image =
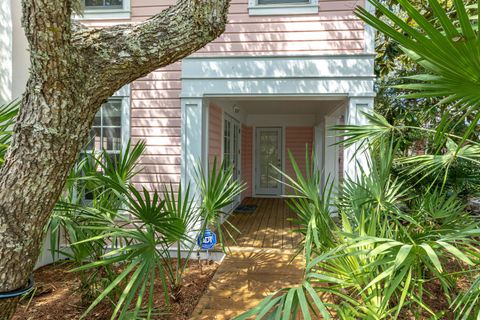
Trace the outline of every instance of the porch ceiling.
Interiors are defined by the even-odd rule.
[[[228,106],[233,106],[238,107],[241,113],[250,115],[255,114],[304,114],[327,115],[331,113],[341,105],[345,105],[346,101],[344,97],[336,97],[336,99],[320,100],[301,100],[279,99],[260,100],[246,99],[225,100],[221,101],[219,99],[219,105]]]

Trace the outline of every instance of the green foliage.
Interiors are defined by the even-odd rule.
[[[114,266],[120,263],[123,269],[96,299],[86,311],[85,315],[89,312],[119,285],[123,285],[123,290],[115,302],[115,308],[112,315],[112,319],[137,318],[141,313],[148,319],[155,315],[154,300],[155,279],[159,275],[164,289],[164,295],[168,305],[168,280],[165,275],[164,254],[175,242],[182,240],[186,230],[182,220],[169,214],[164,208],[165,204],[156,191],[152,195],[144,187],[141,193],[134,186],[124,187],[113,181],[109,181],[109,177],[102,177],[103,182],[113,189],[123,201],[125,212],[121,215],[117,215],[118,223],[101,228],[102,234],[95,238],[87,239],[80,243],[87,243],[101,238],[116,244],[98,260],[77,268],[73,271],[79,271],[106,266]],[[142,303],[146,297],[146,306]],[[95,226],[88,226],[89,230]]]
[[[104,182],[106,178],[127,189],[130,184],[129,180],[137,173],[136,163],[145,149],[145,145],[143,142],[132,147],[129,142],[125,149],[118,155],[113,156],[104,151],[100,153],[84,153],[70,173],[64,192],[58,202],[46,227],[50,234],[50,247],[54,259],[61,255],[72,261],[79,267],[89,261],[95,261],[101,258],[110,244],[110,239],[102,237],[108,228],[114,223],[117,216],[123,209],[123,195],[116,193],[114,189]],[[89,272],[79,273],[81,283],[80,288],[83,303],[87,305],[92,303],[106,285],[112,282],[116,274],[114,266],[104,265]],[[66,248],[61,245],[65,242],[71,244]],[[114,300],[114,291],[109,298]],[[88,239],[96,239],[93,241],[84,241]]]
[[[477,277],[470,287],[466,292],[462,293],[457,297],[453,303],[454,309],[456,313],[456,320],[480,319],[480,277]]]
[[[357,12],[362,19],[399,44],[399,48],[419,64],[426,73],[407,79],[415,82],[396,86],[401,89],[417,91],[406,97],[420,99],[442,98],[441,103],[459,106],[463,116],[453,118],[448,114],[429,120],[435,127],[424,126],[414,122],[392,122],[377,114],[366,116],[370,123],[365,126],[341,126],[333,129],[340,130],[345,147],[359,147],[355,152],[369,152],[370,159],[367,167],[362,168],[359,177],[346,177],[337,199],[341,228],[332,228],[332,242],[321,243],[323,250],[314,250],[316,245],[306,242],[307,264],[304,281],[299,287],[286,289],[271,296],[254,309],[238,318],[256,315],[258,319],[297,319],[300,314],[305,319],[327,312],[338,319],[396,319],[407,310],[414,318],[442,319],[448,310],[436,313],[429,304],[428,297],[440,295],[438,290],[431,291],[432,285],[440,288],[444,297],[452,304],[456,319],[471,319],[479,317],[478,304],[479,299],[478,282],[480,259],[480,222],[467,212],[461,198],[456,195],[460,188],[452,173],[465,166],[479,169],[479,143],[475,132],[480,118],[479,43],[478,17],[467,14],[469,9],[479,9],[467,7],[461,1],[453,0],[455,14],[448,12],[435,0],[427,1],[433,13],[430,20],[417,10],[419,3],[403,0],[395,1],[406,14],[406,18],[398,16],[376,0],[370,0],[382,17],[378,18],[360,7]],[[460,277],[470,279],[472,284],[468,291],[462,293],[456,284]],[[426,154],[411,154],[414,140],[425,142],[423,150]],[[305,206],[295,206],[298,217],[310,216],[311,210]],[[301,218],[302,230],[308,230],[308,222]],[[307,293],[305,282],[315,291]],[[450,270],[453,264],[461,271]],[[319,203],[323,196],[318,192]]]
[[[199,163],[196,168],[196,183],[199,189],[201,199],[201,203],[199,209],[200,214],[203,220],[202,231],[207,227],[214,227],[217,231],[222,249],[225,250],[226,235],[230,239],[234,241],[234,236],[229,229],[231,229],[235,232],[239,233],[238,229],[227,220],[224,220],[224,208],[234,202],[235,197],[241,194],[245,189],[245,184],[233,179],[233,174],[234,166],[223,161],[219,167],[217,164],[217,159],[215,158],[210,172],[206,172],[202,165]]]
[[[181,184],[177,194],[171,185],[169,190],[164,190],[165,209],[168,214],[173,218],[179,219],[186,228],[183,241],[178,243],[174,254],[170,253],[170,249],[165,251],[167,260],[171,260],[175,256],[175,266],[170,263],[166,263],[166,275],[168,276],[170,284],[170,294],[173,300],[178,301],[183,282],[183,276],[187,267],[192,254],[196,246],[196,237],[199,233],[204,231],[204,228],[198,226],[201,218],[192,196],[190,186],[183,192]],[[182,250],[186,254],[182,257]]]
[[[419,319],[427,313],[433,318],[441,318],[427,303],[426,298],[434,294],[427,284],[434,280],[451,302],[459,291],[455,285],[459,272],[454,272],[447,267],[454,264],[460,267],[463,275],[477,276],[480,263],[480,223],[465,211],[464,204],[456,196],[434,189],[419,194],[403,180],[392,173],[392,165],[396,149],[389,139],[370,148],[372,156],[369,165],[357,179],[347,178],[337,199],[341,228],[333,227],[327,232],[331,240],[322,242],[319,250],[315,241],[305,241],[304,255],[307,262],[304,281],[300,286],[279,291],[265,300],[255,308],[237,318],[244,319],[254,315],[259,319],[315,319],[319,317],[345,319],[396,319],[404,311],[409,310]],[[295,206],[291,208],[299,215],[297,221],[307,238],[321,237],[322,230],[310,228],[310,220],[303,217],[311,215],[311,209],[307,206]],[[317,173],[310,175],[305,181],[293,183],[304,185],[315,185]],[[317,192],[317,203],[329,203],[329,197]],[[288,183],[293,184],[290,177],[286,176]]]
[[[84,153],[70,175],[64,192],[54,211],[47,228],[50,232],[54,257],[63,255],[75,263],[74,271],[79,273],[81,284],[80,290],[85,303],[90,305],[83,315],[85,319],[96,306],[106,300],[112,304],[112,319],[155,318],[167,312],[171,299],[178,300],[183,283],[183,277],[192,253],[196,250],[196,239],[209,224],[220,228],[223,217],[221,211],[244,189],[241,184],[233,180],[233,169],[225,166],[218,170],[215,163],[212,173],[207,175],[199,168],[198,177],[203,184],[201,190],[203,205],[198,206],[189,186],[177,190],[171,185],[162,192],[155,191],[151,192],[144,188],[140,190],[130,182],[141,170],[136,165],[145,148],[145,144],[141,142],[134,146],[129,143],[117,156],[103,151],[99,153]],[[153,301],[159,285],[162,289],[166,306],[165,310],[158,310]]]
[[[299,232],[305,236],[303,243],[301,243],[301,249],[306,250],[305,254],[307,258],[311,256],[312,251],[322,252],[332,244],[334,240],[334,233],[336,226],[330,212],[332,187],[328,177],[326,182],[327,188],[322,188],[322,177],[319,171],[315,169],[315,157],[313,151],[310,155],[307,146],[305,156],[306,171],[304,174],[289,150],[289,156],[295,176],[291,177],[278,168],[274,167],[277,172],[284,178],[284,182],[279,180],[292,190],[294,195],[288,197],[288,204],[293,211],[298,213],[297,218],[292,222],[300,228],[294,231]],[[323,196],[319,197],[320,193]]]
[[[378,114],[365,115],[370,124],[363,126],[345,125],[332,128],[340,131],[338,135],[344,138],[343,143],[347,146],[357,145],[359,149],[355,152],[363,152],[369,148],[377,146],[387,139],[391,139],[396,148],[394,155],[393,164],[399,175],[410,180],[413,185],[426,184],[432,187],[436,186],[463,195],[476,194],[480,188],[479,174],[480,170],[480,144],[468,138],[472,134],[468,129],[462,137],[441,128],[435,130],[412,126],[398,125],[393,125],[387,122],[384,117]],[[406,152],[402,146],[406,144],[407,137],[414,135],[424,138],[422,139],[432,141],[430,145],[424,145],[424,154],[411,155],[411,152]]]
[[[408,15],[421,29],[413,27],[391,12],[377,0],[370,0],[376,9],[384,14],[393,24],[402,30],[398,30],[374,16],[361,7],[357,8],[357,14],[367,23],[399,43],[403,51],[430,73],[410,77],[415,83],[403,85],[399,87],[420,92],[408,96],[414,98],[435,97],[444,96],[443,103],[458,102],[473,107],[480,105],[480,99],[478,95],[480,88],[480,83],[477,76],[480,72],[479,59],[479,36],[478,31],[472,24],[464,3],[460,0],[453,0],[458,18],[458,25],[451,21],[447,13],[436,0],[428,1],[442,29],[426,19],[408,0],[398,1]]]
[[[476,126],[471,139],[478,141],[478,108],[474,105],[464,104],[455,98],[450,102],[444,97],[450,95],[456,85],[464,86],[451,78],[468,69],[458,69],[458,64],[469,65],[469,69],[475,68],[475,52],[478,48],[478,41],[471,39],[465,41],[464,36],[467,15],[478,39],[478,1],[474,0],[453,1],[449,0],[427,1],[417,1],[379,0],[377,4],[384,4],[385,8],[376,11],[376,17],[367,14],[367,22],[372,21],[380,31],[377,35],[376,59],[377,83],[377,96],[374,109],[394,125],[415,126],[434,130],[439,127],[452,133],[463,135],[469,126]],[[430,138],[411,130],[405,136],[404,151],[408,152],[422,147],[429,148]],[[426,83],[430,86],[429,92],[424,88],[418,92],[417,82],[412,83],[411,76],[427,80],[423,74],[443,79],[441,84],[434,81]],[[469,181],[462,181],[464,194],[475,191],[476,187]],[[434,43],[423,48],[428,54],[409,48],[407,44],[408,40],[420,49],[426,41]],[[461,36],[449,38],[449,34],[444,31],[449,25],[453,25]],[[468,176],[470,172],[464,165],[458,165],[455,170],[460,176]],[[421,55],[421,62],[427,64],[426,68],[411,58],[411,51]],[[476,86],[474,73],[469,76],[473,82],[461,89],[468,90]],[[403,21],[402,25],[390,18],[392,13]],[[412,89],[419,98],[411,99]],[[468,52],[465,56],[463,44],[467,44]],[[436,50],[438,46],[442,47],[441,53],[437,55]],[[457,59],[458,51],[462,51],[461,59]],[[387,31],[383,29],[387,24],[391,28]],[[450,60],[456,60],[457,65],[451,64]],[[444,55],[449,55],[449,60],[443,59]],[[438,31],[432,33],[432,27]],[[450,41],[450,46],[443,46]],[[435,66],[429,69],[429,65]],[[437,35],[442,34],[443,38]]]

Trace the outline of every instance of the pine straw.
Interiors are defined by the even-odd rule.
[[[67,320],[79,319],[88,306],[82,305],[80,292],[78,290],[80,283],[78,274],[67,271],[73,267],[69,262],[42,267],[34,273],[36,284],[34,294],[22,300],[13,319],[18,320]],[[219,263],[202,261],[200,267],[197,261],[190,263],[184,278],[184,285],[180,293],[180,299],[176,302],[172,302],[169,312],[170,316],[164,316],[158,319],[179,320],[187,320],[193,312],[196,305],[208,286],[219,265]],[[101,304],[88,315],[85,319],[105,320],[110,318],[111,312],[111,305],[106,302]],[[156,286],[157,293],[155,298],[156,306],[161,308],[165,305],[160,285]]]

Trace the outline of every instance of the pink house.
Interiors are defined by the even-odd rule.
[[[305,145],[316,151],[316,165],[338,181],[344,174],[355,175],[358,161],[363,161],[362,156],[355,156],[351,149],[342,150],[332,145],[338,139],[327,128],[338,123],[360,124],[365,120],[361,112],[369,112],[373,109],[374,57],[373,31],[362,23],[353,13],[356,6],[366,5],[364,0],[232,0],[226,32],[219,38],[191,56],[166,68],[158,70],[120,90],[99,112],[92,133],[111,153],[118,152],[130,137],[133,141],[145,140],[147,145],[146,154],[141,160],[144,170],[135,182],[151,189],[160,188],[163,183],[191,182],[194,164],[200,160],[206,164],[215,158],[227,160],[235,166],[235,175],[247,183],[247,189],[241,197],[277,197],[288,191],[278,182],[269,164],[275,164],[288,172],[292,171],[287,154],[289,149],[304,166]],[[139,22],[174,4],[175,0],[85,0],[85,16],[76,18],[92,26]],[[19,13],[18,2],[11,0],[10,4],[13,17],[10,30],[12,70],[24,69],[21,32],[15,12]],[[20,88],[25,77],[12,75],[10,96],[15,98],[15,87]]]

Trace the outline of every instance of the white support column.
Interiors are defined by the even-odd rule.
[[[365,25],[365,47],[364,49],[365,53],[375,53],[375,42],[376,30],[368,24],[364,23]],[[372,3],[369,2],[371,1],[366,1],[365,5],[365,9],[372,14],[375,14],[375,8]]]
[[[207,159],[205,157],[207,145],[207,133],[206,129],[207,115],[207,106],[201,98],[186,99],[182,99],[182,167],[181,181],[184,189],[189,182],[192,188],[195,186],[195,169],[199,161],[204,167],[204,169],[208,169]],[[192,189],[193,192],[197,192],[197,190]]]
[[[329,182],[334,184],[334,189],[337,189],[339,182],[339,161],[338,163],[339,155],[339,146],[336,144],[338,140],[336,136],[336,132],[330,130],[331,127],[338,124],[339,117],[336,115],[332,115],[328,116],[325,116],[324,135],[324,167],[325,167],[323,184],[326,185],[328,179]]]
[[[324,164],[325,142],[324,136],[325,132],[325,124],[323,120],[320,123],[314,127],[314,136],[315,138],[314,143],[315,165],[315,169],[320,171],[323,177],[324,170],[325,168]],[[324,187],[324,183],[322,181],[322,187]]]
[[[367,118],[365,117],[364,113],[369,114],[373,113],[374,97],[351,97],[349,100],[348,106],[345,113],[345,124],[350,125],[364,125],[368,124]],[[360,167],[368,173],[368,152],[357,152],[359,145],[356,144],[348,148],[345,148],[344,155],[344,171],[346,176],[355,179],[361,172]]]

